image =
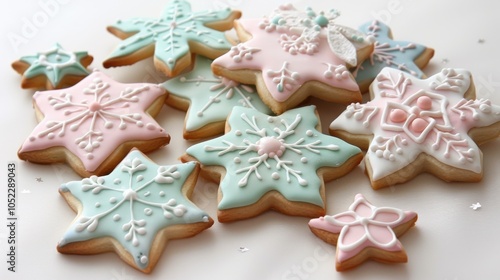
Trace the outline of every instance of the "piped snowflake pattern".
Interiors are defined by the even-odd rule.
[[[362,25],[359,30],[374,38],[374,49],[369,58],[361,64],[356,67],[353,73],[359,83],[370,83],[384,67],[389,67],[401,70],[419,78],[423,78],[424,74],[419,67],[415,64],[415,60],[426,50],[425,46],[411,42],[403,41],[396,41],[392,39],[390,28],[379,20],[375,20]]]
[[[55,44],[51,49],[45,51],[39,52],[35,55],[24,56],[19,59],[19,61],[30,65],[21,73],[24,79],[30,79],[42,75],[47,79],[46,88],[49,89],[61,88],[63,86],[67,86],[61,84],[62,79],[69,75],[74,76],[80,76],[82,79],[91,73],[85,68],[92,62],[92,57],[86,52],[73,52],[66,50],[59,44]]]
[[[340,91],[344,94],[348,92],[345,97],[353,101],[361,99],[359,88],[351,74],[347,70],[346,63],[338,56],[329,49],[327,39],[321,36],[314,39],[319,41],[318,47],[306,46],[304,51],[297,44],[290,41],[297,34],[289,33],[281,33],[277,30],[268,32],[259,19],[248,20],[240,20],[239,24],[249,33],[253,35],[251,39],[234,47],[227,53],[214,60],[213,67],[228,69],[230,73],[224,76],[239,81],[238,76],[231,71],[243,70],[260,72],[262,78],[256,79],[257,88],[261,89],[258,93],[270,108],[277,114],[284,112],[287,108],[282,108],[286,102],[296,93],[301,96],[294,95],[294,100],[302,100],[307,98],[311,93],[326,88],[323,86],[317,86],[312,82],[318,82],[332,88],[328,95],[321,95],[326,99],[335,99],[336,92]],[[313,83],[312,89],[305,91],[300,89],[309,82]]]
[[[232,17],[234,12],[228,8],[220,11],[214,11],[210,10],[201,12],[192,12],[189,2],[182,0],[173,0],[168,4],[163,13],[158,19],[139,18],[135,18],[128,20],[120,20],[114,25],[111,28],[127,34],[133,34],[122,42],[113,52],[108,60],[104,62],[105,67],[113,66],[107,62],[133,53],[148,48],[153,44],[155,45],[155,58],[163,62],[171,70],[175,67],[178,60],[187,55],[190,51],[189,44],[193,42],[205,45],[209,48],[226,52],[231,46],[223,32],[208,27],[205,25],[220,22]]]
[[[374,99],[366,104],[352,104],[330,126],[331,130],[344,130],[352,134],[368,135],[373,134],[373,140],[370,145],[366,156],[371,163],[374,180],[382,178],[408,165],[422,152],[431,155],[439,161],[445,164],[477,173],[481,173],[482,165],[479,149],[468,133],[471,128],[488,126],[500,121],[500,107],[485,99],[472,100],[464,99],[464,94],[468,93],[472,84],[470,72],[459,69],[444,69],[439,73],[425,80],[420,80],[410,74],[391,68],[385,68],[377,77],[375,83],[371,88]]]
[[[158,166],[152,162],[139,151],[133,150],[110,175],[100,177],[94,176],[65,184],[61,188],[61,192],[68,192],[82,202],[82,209],[78,217],[69,228],[58,247],[63,247],[71,242],[85,241],[106,236],[112,237],[135,258],[136,264],[141,270],[150,264],[150,252],[153,241],[156,235],[161,229],[171,225],[201,222],[209,222],[209,216],[192,204],[183,194],[182,188],[187,178],[193,171],[195,167],[195,163],[190,163],[168,166]]]
[[[190,100],[190,108],[186,117],[185,128],[187,132],[194,131],[203,127],[211,123],[224,121],[231,111],[234,106],[241,106],[256,109],[265,113],[271,113],[270,109],[262,102],[256,93],[254,87],[237,83],[226,78],[217,76],[213,74],[210,67],[212,60],[200,56],[196,56],[193,68],[190,72],[166,81],[162,85],[171,95],[185,99]],[[212,131],[212,135],[224,133],[223,130],[219,131]]]
[[[71,88],[51,91],[37,92],[33,97],[44,118],[37,126],[21,148],[20,153],[43,148],[55,147],[62,145],[79,157],[88,171],[94,171],[117,147],[129,138],[140,139],[150,137],[167,137],[164,131],[152,117],[145,112],[157,98],[165,95],[165,91],[157,85],[151,84],[122,84],[112,80],[99,71],[96,71]],[[122,135],[119,137],[111,137],[109,136],[118,132]],[[143,134],[146,136],[140,136],[136,134]],[[119,138],[123,138],[122,143]]]
[[[339,25],[335,22],[340,15],[339,11],[335,9],[326,12],[322,11],[317,13],[312,8],[308,7],[305,12],[296,10],[291,4],[282,5],[271,14],[269,18],[264,18],[260,24],[260,27],[268,32],[278,32],[283,33],[280,39],[280,43],[284,49],[292,54],[312,54],[318,51],[320,40],[320,36],[326,36],[331,51],[345,62],[351,65],[357,65],[357,58],[356,53],[358,47],[366,46],[372,43],[372,37],[365,34],[352,28]]]
[[[319,193],[320,179],[316,173],[317,169],[322,166],[338,166],[342,164],[349,158],[359,153],[358,149],[336,138],[324,135],[320,132],[314,129],[318,121],[314,114],[315,107],[311,106],[302,108],[292,109],[277,117],[268,116],[253,109],[240,107],[235,107],[228,119],[231,131],[218,138],[201,143],[188,148],[187,154],[193,156],[205,165],[220,165],[226,167],[226,174],[220,185],[223,196],[218,209],[224,209],[248,205],[253,203],[270,190],[275,190],[281,193],[287,199],[297,200],[323,206],[323,202]]]

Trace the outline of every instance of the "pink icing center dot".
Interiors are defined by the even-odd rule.
[[[101,109],[102,107],[100,106],[102,105],[97,102],[93,102],[93,103],[89,105],[89,109],[91,112],[95,112]]]
[[[417,118],[411,123],[410,128],[413,132],[420,133],[424,131],[428,124],[429,123],[425,120],[421,118]]]
[[[264,137],[259,140],[257,144],[259,148],[258,149],[258,154],[261,155],[266,154],[270,157],[274,157],[276,154],[278,157],[282,155],[285,148],[279,140],[274,137]]]
[[[391,111],[390,115],[390,119],[392,122],[399,123],[403,122],[406,120],[407,116],[406,112],[400,109],[395,109]]]
[[[430,97],[426,96],[422,96],[417,99],[417,106],[423,110],[430,110],[432,107],[432,100]]]

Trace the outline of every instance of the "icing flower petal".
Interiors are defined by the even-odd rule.
[[[381,226],[370,223],[366,226],[366,230],[369,234],[368,233],[368,237],[370,241],[378,246],[383,247],[391,247],[397,242],[397,238],[392,229],[388,226]]]
[[[309,220],[309,226],[313,233],[325,241],[332,244],[336,245],[337,249],[336,254],[336,270],[347,270],[371,258],[378,261],[399,262],[406,262],[407,258],[402,246],[397,237],[413,226],[417,218],[417,213],[409,211],[403,211],[399,209],[387,207],[376,207],[366,200],[363,195],[357,194],[354,201],[349,208],[349,210],[332,216],[326,216]],[[377,250],[364,250],[368,248],[373,248]],[[367,215],[369,212],[373,214],[369,216],[360,216]],[[357,208],[356,212],[352,211]]]
[[[331,216],[328,215],[324,217],[325,221],[326,221],[334,225],[341,225],[339,226],[351,225],[357,223],[357,214],[351,211],[346,212]]]
[[[380,222],[381,225],[392,225],[392,224],[400,222],[400,220],[404,217],[403,212],[399,210],[395,211],[395,209],[393,208],[381,207],[374,210],[374,213],[372,218],[374,222]]]
[[[339,249],[345,251],[349,251],[354,249],[359,246],[368,239],[366,227],[363,225],[359,224],[357,225],[353,225],[345,226],[340,233],[337,245]]]

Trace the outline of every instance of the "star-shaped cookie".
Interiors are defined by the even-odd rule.
[[[18,60],[12,63],[12,66],[15,71],[22,75],[21,88],[58,89],[68,87],[77,83],[90,73],[86,68],[91,64],[94,58],[86,52],[73,52],[63,49],[59,44],[55,44],[51,49],[40,52],[34,55],[23,56]]]
[[[276,114],[280,114],[288,109],[293,108],[310,96],[314,96],[327,101],[347,104],[361,100],[359,88],[347,67],[354,66],[368,56],[372,49],[372,44],[364,34],[355,30],[337,25],[335,21],[338,14],[335,10],[328,13],[316,13],[309,9],[306,13],[298,11],[290,5],[285,5],[276,10],[269,18],[241,20],[236,21],[236,31],[243,42],[232,48],[228,53],[214,60],[212,67],[215,74],[246,84],[255,84],[262,99]]]
[[[120,20],[115,24],[108,27],[108,31],[123,40],[103,64],[106,68],[133,64],[140,60],[153,56],[156,68],[169,76],[176,76],[191,64],[191,53],[196,53],[213,59],[228,51],[231,45],[223,31],[231,29],[233,25],[233,20],[241,16],[241,12],[228,9],[218,11],[210,10],[199,12],[192,12],[188,1],[180,0],[171,0],[160,17],[156,19],[146,18],[134,18],[127,20]]]
[[[369,259],[373,259],[379,261],[389,263],[398,263],[407,262],[407,255],[401,243],[397,238],[402,235],[413,226],[418,218],[417,213],[410,211],[403,211],[397,208],[383,207],[377,207],[368,202],[362,194],[357,194],[353,203],[349,208],[349,210],[332,216],[328,215],[323,217],[312,219],[309,223],[309,227],[313,233],[326,242],[336,246],[336,270],[341,271],[346,270],[354,267]]]
[[[190,237],[210,227],[214,222],[206,213],[194,205],[190,200],[199,172],[199,167],[195,162],[165,166],[158,166],[135,148],[126,157],[109,175],[100,177],[94,176],[78,181],[72,181],[61,186],[60,192],[71,207],[78,214],[63,236],[57,247],[58,252],[69,254],[95,254],[113,251],[117,253],[121,259],[133,267],[148,274],[153,269],[169,240]]]
[[[330,133],[367,150],[365,159],[366,169],[373,188],[377,189],[408,181],[420,173],[429,172],[446,181],[458,181],[473,182],[481,180],[483,174],[482,163],[482,153],[477,145],[497,137],[500,132],[500,106],[495,105],[486,99],[474,99],[475,91],[470,72],[460,69],[445,69],[429,78],[422,80],[408,73],[391,68],[384,68],[370,87],[372,100],[365,104],[356,103],[349,105],[345,111],[331,123]]]
[[[209,178],[220,183],[218,198],[218,218],[220,222],[227,222],[254,217],[270,209],[294,216],[316,217],[325,212],[325,198],[324,181],[332,180],[347,173],[357,166],[363,156],[357,147],[350,145],[339,139],[321,133],[320,125],[314,106],[291,109],[279,116],[270,116],[251,108],[235,107],[229,116],[226,125],[226,135],[191,146],[182,157],[183,161],[198,160],[202,165],[202,169]]]
[[[384,67],[389,67],[401,70],[411,74],[419,78],[425,78],[425,74],[420,70],[425,67],[434,54],[434,50],[425,46],[411,42],[405,41],[396,41],[392,39],[392,34],[389,26],[377,20],[365,23],[358,29],[375,38],[374,49],[369,58],[357,67],[353,72],[353,74],[360,87],[362,93],[367,92],[369,86],[374,79]]]
[[[38,92],[33,95],[33,100],[37,118],[40,122],[20,148],[17,154],[21,159],[37,163],[46,163],[67,162],[77,173],[83,177],[106,174],[114,168],[125,156],[131,148],[136,147],[144,152],[148,152],[168,144],[170,137],[153,118],[159,113],[167,94],[164,89],[158,85],[145,83],[125,84],[117,82],[97,70],[93,73],[72,87],[66,89]]]
[[[234,106],[242,106],[256,109],[269,115],[272,111],[263,103],[253,87],[237,83],[226,78],[217,76],[213,74],[210,66],[213,60],[200,56],[196,56],[192,70],[186,73],[166,81],[162,85],[169,93],[166,103],[169,105],[187,112],[184,124],[184,130],[183,135],[185,139],[197,139],[216,135],[223,134],[225,121]]]

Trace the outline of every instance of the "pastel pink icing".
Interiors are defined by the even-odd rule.
[[[146,112],[155,100],[166,93],[164,89],[154,84],[139,83],[133,84],[124,84],[117,82],[100,72],[94,71],[93,73],[71,88],[56,90],[36,92],[33,97],[34,102],[44,117],[20,148],[19,153],[43,150],[48,148],[61,146],[66,148],[80,159],[87,171],[91,172],[97,169],[106,158],[120,145],[127,141],[138,140],[149,140],[168,136],[155,120]]]
[[[392,229],[408,222],[416,217],[417,213],[409,211],[403,211],[395,208],[383,207],[376,207],[369,203],[362,194],[357,194],[354,203],[350,206],[348,211],[332,216],[326,216],[310,220],[309,225],[311,227],[323,230],[339,235],[337,243],[337,262],[342,262],[355,256],[368,247],[372,247],[388,251],[401,251],[403,247],[395,235]]]
[[[253,36],[249,41],[240,44],[224,55],[214,60],[213,65],[218,65],[231,70],[237,70],[246,69],[262,71],[262,77],[266,87],[274,99],[279,102],[285,101],[292,95],[305,83],[309,81],[318,81],[334,87],[351,91],[359,92],[359,88],[353,77],[348,73],[347,69],[338,75],[332,75],[332,67],[340,69],[345,66],[345,62],[339,58],[331,51],[325,35],[320,36],[317,52],[309,54],[304,54],[300,53],[292,54],[284,49],[280,43],[280,39],[283,34],[277,30],[271,32],[259,27],[260,19],[249,19],[245,20],[240,20],[240,24]],[[281,75],[285,76],[284,88],[280,91],[277,86],[277,79],[280,80]]]

